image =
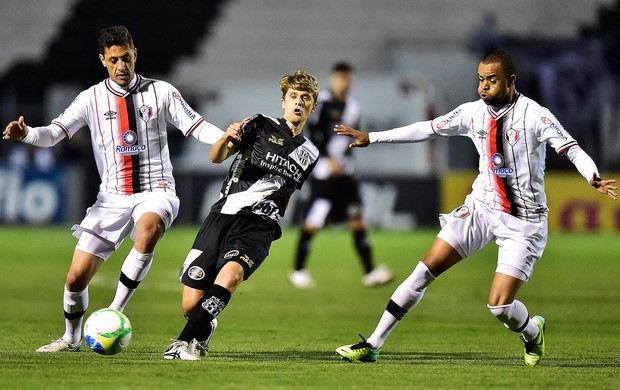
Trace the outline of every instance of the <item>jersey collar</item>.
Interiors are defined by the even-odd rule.
[[[120,97],[125,98],[139,88],[140,84],[141,84],[142,78],[140,75],[136,74],[129,84],[125,87],[120,86],[109,78],[105,80],[105,85],[109,92],[115,95]]]
[[[487,106],[487,110],[491,116],[495,119],[499,119],[512,109],[515,105],[521,94],[515,91],[515,95],[511,103],[502,106],[496,107]]]

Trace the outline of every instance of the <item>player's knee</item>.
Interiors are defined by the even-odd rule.
[[[68,291],[73,292],[83,291],[87,287],[89,282],[89,278],[85,275],[71,271],[67,274],[66,283],[66,287]]]
[[[220,271],[215,281],[215,283],[229,290],[231,293],[235,291],[238,286],[243,282],[245,272],[242,266],[238,262],[231,261],[226,264]]]
[[[142,227],[136,232],[135,243],[136,250],[142,253],[146,253],[153,252],[155,246],[160,237],[164,234],[164,228],[156,224],[153,224]]]

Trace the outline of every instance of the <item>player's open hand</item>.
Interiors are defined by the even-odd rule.
[[[339,135],[347,136],[352,138],[353,142],[349,144],[349,148],[358,147],[365,147],[370,144],[368,134],[344,125],[335,125],[334,131]]]
[[[7,125],[5,130],[4,130],[2,139],[8,140],[9,139],[18,140],[22,140],[26,136],[27,132],[27,127],[24,121],[24,117],[20,116],[17,121],[12,121]]]
[[[590,181],[590,185],[596,189],[599,193],[605,194],[609,196],[615,200],[617,199],[617,192],[616,194],[617,187],[612,184],[617,181],[614,179],[605,180],[595,175]]]

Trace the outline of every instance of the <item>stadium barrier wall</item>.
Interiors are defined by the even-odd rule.
[[[360,190],[364,205],[364,218],[368,225],[373,228],[406,230],[415,228],[419,226],[434,226],[438,224],[438,209],[439,201],[438,190],[439,186],[437,178],[407,178],[399,177],[391,178],[383,177],[365,177],[360,180]],[[186,223],[200,223],[208,213],[211,206],[219,197],[223,176],[206,173],[183,172],[175,174],[177,186],[177,194],[180,198],[181,206],[177,222]],[[285,217],[281,222],[281,226],[290,226],[300,222],[310,193],[310,183],[307,182],[300,193],[295,193],[289,203]]]
[[[55,168],[45,171],[33,168],[13,169],[6,167],[0,167],[0,222],[7,223],[40,224],[63,222],[68,214],[67,210],[65,183],[69,172],[62,168]]]
[[[593,190],[577,172],[547,172],[545,176],[545,183],[549,212],[549,230],[567,232],[589,232],[593,233],[607,231],[620,232],[620,203]],[[440,182],[440,191],[441,195],[440,212],[449,212],[462,203],[465,197],[471,190],[471,185],[477,174],[475,171],[451,171],[443,175]],[[606,173],[603,177],[619,177],[619,173]]]

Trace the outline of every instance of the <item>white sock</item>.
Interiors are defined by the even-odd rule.
[[[375,330],[367,340],[372,347],[377,349],[381,348],[391,332],[407,312],[417,305],[423,296],[427,286],[436,279],[430,272],[423,262],[419,262],[416,267],[407,279],[400,284],[394,292],[389,303],[380,320]]]
[[[69,343],[73,344],[81,340],[81,328],[84,314],[88,306],[89,301],[88,286],[83,291],[75,292],[71,292],[67,290],[66,285],[64,288],[63,303],[65,315],[65,334],[61,337]]]
[[[524,304],[518,300],[514,300],[511,304],[498,306],[493,306],[487,305],[492,314],[496,316],[508,329],[522,334],[526,341],[532,341],[538,336],[539,330],[538,326],[529,318],[528,310]]]
[[[121,269],[121,274],[114,299],[109,307],[121,311],[123,311],[139,284],[146,276],[151,266],[153,257],[153,253],[142,254],[133,247],[125,259]]]

